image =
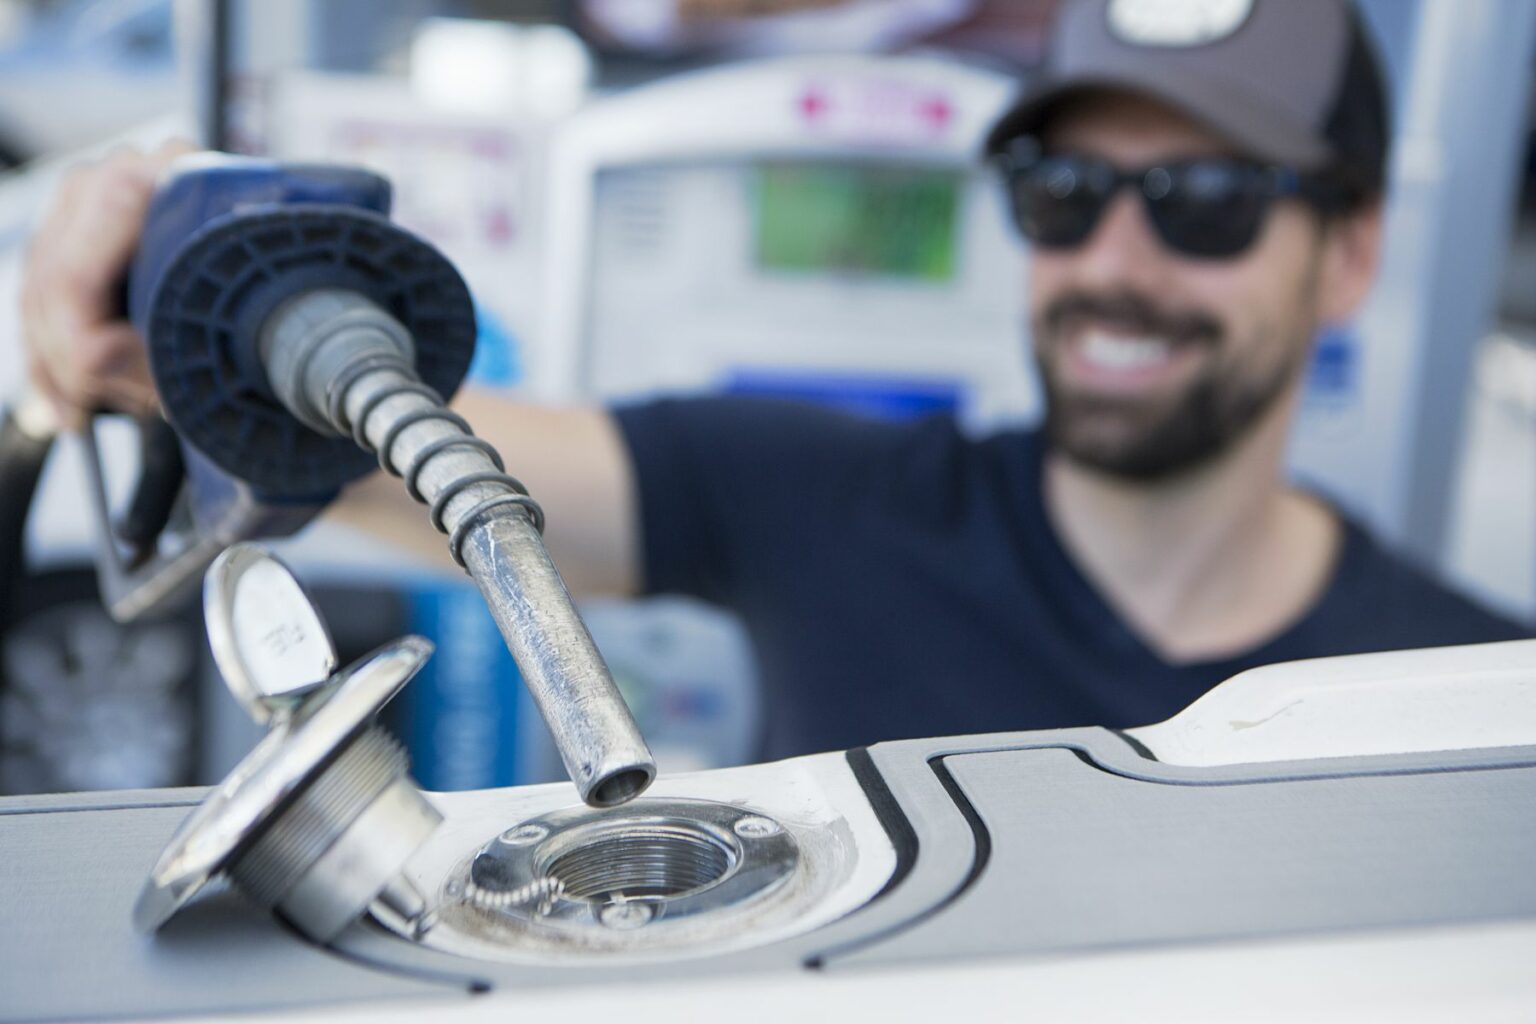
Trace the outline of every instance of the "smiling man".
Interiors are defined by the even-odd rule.
[[[1002,169],[1019,229],[1037,247],[1031,293],[1036,362],[1046,394],[1043,500],[1067,550],[1111,610],[1169,671],[1206,661],[1225,670],[1252,661],[1509,635],[1508,626],[1491,620],[1393,562],[1326,503],[1284,484],[1283,455],[1313,338],[1321,326],[1350,318],[1369,290],[1377,267],[1388,138],[1387,107],[1378,68],[1352,7],[1342,0],[1184,0],[1086,0],[1065,5],[1045,75],[992,130],[987,145]],[[1374,622],[1360,622],[1363,601],[1390,599]]]
[[[456,405],[531,487],[549,514],[548,542],[572,588],[590,593],[688,593],[737,609],[748,623],[766,678],[766,756],[847,748],[889,738],[1082,725],[1132,726],[1164,719],[1234,672],[1270,662],[1377,650],[1510,639],[1527,635],[1388,554],[1325,500],[1286,485],[1282,459],[1313,337],[1323,325],[1349,319],[1368,292],[1377,267],[1388,130],[1379,71],[1347,0],[1066,0],[1045,74],[1001,119],[987,141],[1021,232],[1033,245],[1031,337],[1047,400],[1043,428],[970,440],[945,418],[894,427],[783,403],[733,399],[670,400],[616,410],[544,409],[470,393]],[[66,413],[147,393],[132,332],[107,311],[140,229],[153,177],[169,155],[122,154],[73,176],[40,233],[27,269],[25,326],[35,381]],[[349,490],[335,514],[441,558],[442,542],[390,479]]]

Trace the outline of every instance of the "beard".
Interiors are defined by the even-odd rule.
[[[1085,467],[1131,481],[1151,482],[1175,476],[1218,457],[1248,432],[1280,400],[1299,373],[1308,348],[1308,333],[1298,329],[1266,331],[1246,349],[1255,353],[1283,344],[1285,357],[1265,367],[1255,368],[1220,359],[1228,332],[1217,316],[1201,310],[1166,313],[1138,294],[1122,291],[1108,296],[1074,291],[1055,300],[1037,317],[1035,359],[1045,398],[1044,434],[1050,447]],[[1210,355],[1199,375],[1171,399],[1150,400],[1135,396],[1083,394],[1064,387],[1048,357],[1059,350],[1070,327],[1085,322],[1108,324],[1129,334],[1164,338],[1176,346],[1195,345],[1207,349]]]

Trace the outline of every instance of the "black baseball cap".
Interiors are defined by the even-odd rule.
[[[1037,134],[1063,100],[1083,91],[1106,89],[1145,94],[1204,124],[1253,157],[1306,171],[1326,173],[1361,202],[1379,195],[1385,184],[1390,135],[1387,97],[1378,62],[1351,0],[1063,0],[1043,68],[987,135],[986,153],[1000,153],[1015,137]]]

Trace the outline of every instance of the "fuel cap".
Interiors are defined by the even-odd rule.
[[[134,907],[134,924],[145,933],[156,930],[215,878],[223,874],[258,904],[275,911],[313,939],[325,943],[377,903],[412,929],[421,927],[427,912],[425,902],[399,871],[441,821],[441,815],[408,780],[404,750],[372,719],[427,661],[434,648],[426,638],[409,636],[393,641],[317,685],[301,680],[302,696],[283,696],[282,714],[271,714],[271,704],[253,700],[249,676],[232,686],[254,717],[271,725],[268,733],[188,817],[157,861]],[[299,587],[273,582],[288,569],[254,545],[239,545],[225,552],[210,570],[210,579],[227,580],[236,561],[274,599],[303,602],[307,608],[267,609],[258,624],[320,621]],[[276,684],[264,679],[254,690],[272,696]],[[225,616],[220,626],[240,628]]]

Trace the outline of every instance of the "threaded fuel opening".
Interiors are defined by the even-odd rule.
[[[560,852],[544,865],[542,873],[562,882],[566,898],[603,903],[614,899],[671,898],[700,890],[723,879],[739,861],[735,848],[709,831],[684,823],[644,823],[600,834],[576,847]]]

